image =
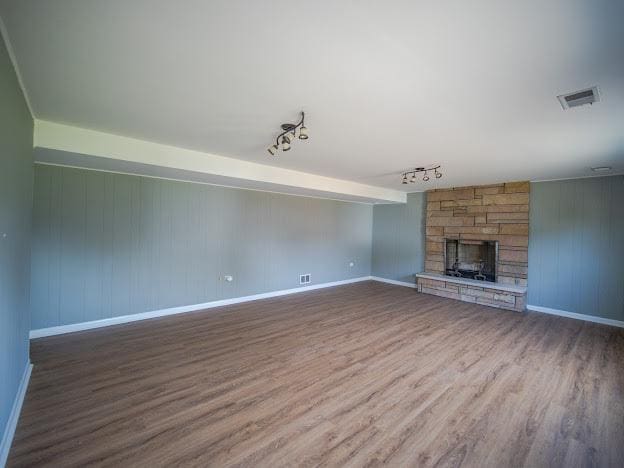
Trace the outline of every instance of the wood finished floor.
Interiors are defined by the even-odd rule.
[[[74,334],[36,340],[31,344],[34,369],[9,459],[9,466],[372,466],[458,466],[491,467],[622,466],[624,462],[624,330],[536,313],[519,314],[417,293],[407,288],[368,282]]]

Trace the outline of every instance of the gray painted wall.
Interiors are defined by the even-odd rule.
[[[624,320],[624,176],[606,177],[535,183],[531,183],[530,219],[528,304],[619,320]]]
[[[314,284],[370,275],[372,216],[371,205],[301,197],[37,164],[35,170],[32,258],[32,329],[81,322],[290,288],[299,287],[299,274],[310,273]],[[220,275],[234,275],[234,282],[219,281]]]
[[[400,205],[375,205],[373,212],[373,226],[372,275],[389,279],[407,282],[415,282],[414,274],[424,270],[425,235],[426,193],[408,193],[407,203]]]
[[[32,142],[33,122],[20,88],[11,62],[2,39],[0,37],[0,439],[4,433],[20,381],[29,359],[28,352],[29,308],[28,297],[31,211],[32,205]]]

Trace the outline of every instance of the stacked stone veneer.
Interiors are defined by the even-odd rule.
[[[513,182],[493,185],[427,191],[426,244],[425,272],[444,275],[444,239],[493,240],[498,241],[497,283],[523,287],[527,286],[529,223],[529,182]],[[439,291],[439,295],[475,302],[483,303],[516,310],[524,310],[526,293],[498,291],[495,283],[487,283],[482,287],[464,286],[448,281],[425,279],[419,279],[419,290],[426,292]]]
[[[436,279],[417,277],[417,290],[421,292],[463,301],[477,303],[494,307],[518,311],[524,311],[526,307],[526,288],[518,287],[522,290],[513,291],[498,289],[494,283],[490,283],[482,282],[483,286],[472,284],[462,284],[460,280],[445,280],[444,278]]]

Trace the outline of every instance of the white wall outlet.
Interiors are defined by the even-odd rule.
[[[300,284],[307,284],[311,282],[311,275],[309,274],[303,274],[301,275],[300,276]]]

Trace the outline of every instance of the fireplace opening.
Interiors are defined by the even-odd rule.
[[[498,242],[485,240],[467,240],[445,239],[445,275],[491,282],[496,282],[496,278],[497,274],[496,270],[498,251]]]

